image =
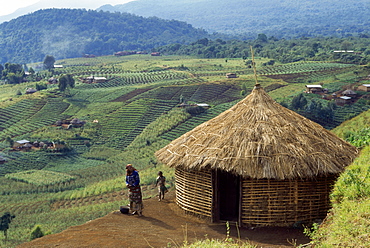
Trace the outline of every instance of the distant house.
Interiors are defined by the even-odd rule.
[[[352,103],[353,100],[352,97],[346,96],[342,96],[335,99],[336,104],[341,105]]]
[[[104,77],[95,77],[94,80],[95,83],[103,83],[107,81],[108,80]]]
[[[31,142],[27,140],[18,140],[20,141],[15,141],[13,145],[13,148],[20,148],[25,146],[29,144]]]
[[[196,104],[197,106],[205,108],[210,108],[210,106],[208,104],[204,103],[199,103],[201,104]]]
[[[116,56],[125,56],[129,55],[136,54],[136,51],[120,51],[113,54]]]
[[[97,56],[93,54],[84,54],[83,57],[86,58],[94,58]]]
[[[104,77],[100,77],[90,76],[91,77],[87,77],[84,81],[86,83],[103,83],[107,81],[108,80]]]
[[[352,50],[336,50],[332,52],[336,53],[354,53],[354,51]]]
[[[190,104],[182,103],[177,106],[181,108],[192,107],[199,107],[206,108],[210,108],[210,106],[209,105],[205,103],[195,104]]]
[[[226,73],[226,78],[237,78],[237,77],[236,73]]]
[[[32,94],[36,92],[37,92],[37,90],[33,88],[29,88],[26,90],[26,94]]]
[[[370,84],[363,84],[360,86],[358,86],[357,90],[361,91],[370,92]]]
[[[162,55],[158,52],[155,52],[151,53],[151,56],[160,56]]]
[[[0,156],[0,164],[3,164],[7,161],[4,157]]]
[[[63,68],[63,65],[54,65],[54,68]]]
[[[305,88],[306,86],[306,91],[304,92],[309,93],[327,93],[327,89],[324,89],[323,90],[322,85],[306,85]]]
[[[48,83],[51,84],[57,84],[58,83],[58,79],[54,77],[52,77],[48,79]]]
[[[80,127],[84,125],[85,124],[87,123],[84,121],[79,120],[78,118],[75,118],[71,120],[70,123],[73,127]]]
[[[342,96],[346,96],[353,97],[357,96],[357,93],[352,90],[348,89],[342,92]]]

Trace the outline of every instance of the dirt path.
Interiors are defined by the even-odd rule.
[[[24,248],[28,247],[37,248],[41,247],[46,248],[56,247],[61,248],[80,248],[84,247],[95,248],[107,247],[122,248],[132,248],[153,247],[157,248],[168,247],[179,247],[186,240],[190,243],[205,237],[219,239],[225,239],[226,235],[226,227],[225,223],[217,224],[207,224],[194,217],[186,215],[178,208],[174,202],[174,193],[170,192],[164,201],[158,202],[156,198],[144,200],[144,216],[140,217],[122,214],[117,210],[101,218],[90,221],[82,225],[71,227],[60,233],[46,236],[17,246],[19,248]],[[309,239],[303,235],[302,230],[285,228],[258,228],[254,229],[244,228],[237,229],[235,225],[231,225],[230,236],[237,240],[239,230],[241,240],[244,241],[248,240],[259,247],[269,247],[273,248],[282,247],[293,247],[288,241],[298,244],[308,243]]]

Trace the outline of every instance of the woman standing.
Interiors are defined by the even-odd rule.
[[[128,164],[126,167],[127,174],[126,175],[126,185],[128,189],[129,187],[129,195],[128,193],[130,205],[130,210],[132,211],[132,215],[137,214],[142,217],[142,212],[143,206],[141,189],[140,184],[140,179],[138,171],[131,165],[133,164]]]

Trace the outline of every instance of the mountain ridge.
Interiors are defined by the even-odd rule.
[[[337,0],[327,0],[323,1],[309,0],[297,1],[287,0],[274,1],[274,4],[266,0],[251,0],[247,1],[231,0],[227,2],[210,0],[202,0],[198,1],[188,0],[174,2],[167,0],[139,0],[113,6],[114,11],[126,12],[143,16],[155,16],[165,19],[174,19],[187,22],[191,24],[195,27],[202,28],[210,32],[216,32],[233,34],[248,33],[264,33],[278,37],[284,37],[302,35],[312,35],[313,33],[323,35],[341,35],[356,32],[369,32],[370,29],[366,27],[370,24],[370,20],[366,10],[370,8],[370,2],[363,0],[357,1],[351,0],[344,2]],[[96,10],[112,11],[112,7],[108,6],[102,6]]]
[[[79,57],[84,54],[107,55],[113,54],[114,52],[126,50],[150,50],[155,47],[173,43],[178,43],[183,44],[187,42],[192,42],[209,35],[204,30],[193,28],[191,25],[184,22],[172,20],[164,20],[156,17],[148,18],[142,17],[127,13],[112,13],[99,11],[76,9],[48,9],[37,11],[33,13],[19,17],[8,22],[0,24],[0,48],[2,52],[0,55],[0,63],[12,62],[25,63],[42,61],[46,55],[52,55],[59,59],[75,57]]]

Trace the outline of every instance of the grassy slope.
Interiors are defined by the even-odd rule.
[[[370,145],[363,147],[359,156],[346,170],[339,178],[336,183],[331,196],[333,207],[324,223],[320,227],[320,228],[312,233],[313,242],[319,247],[370,247],[370,224],[369,220],[370,206]],[[332,131],[340,137],[345,137],[348,132],[357,132],[365,127],[369,127],[369,121],[370,111],[367,111],[352,119],[345,122],[341,125]],[[358,139],[370,139],[369,134],[367,137],[362,136]]]
[[[370,226],[369,218],[370,208],[370,145],[362,149],[360,156],[354,162],[339,178],[335,186],[332,196],[333,207],[324,223],[312,234],[313,242],[319,247],[370,247],[370,238],[369,234]]]
[[[9,161],[0,167],[1,175],[32,169],[38,169],[54,171],[77,179],[71,181],[39,186],[35,178],[35,184],[15,181],[3,176],[0,177],[0,213],[8,211],[16,215],[9,230],[9,241],[0,240],[0,246],[12,247],[28,240],[30,231],[36,224],[40,224],[43,231],[59,232],[72,225],[77,225],[92,219],[100,217],[126,203],[126,198],[120,194],[126,191],[122,189],[124,173],[123,166],[127,163],[133,163],[140,170],[146,198],[155,193],[150,190],[157,171],[162,169],[172,187],[173,171],[157,162],[154,156],[154,152],[182,134],[229,108],[243,96],[239,94],[243,83],[247,93],[253,88],[254,81],[250,70],[246,70],[241,59],[231,59],[226,62],[224,59],[197,59],[186,57],[165,57],[155,58],[148,55],[138,56],[116,57],[111,56],[88,59],[76,59],[57,61],[65,67],[59,73],[72,73],[76,78],[93,75],[107,77],[109,82],[101,84],[88,84],[77,83],[75,89],[71,89],[67,98],[50,90],[32,95],[15,96],[16,90],[24,90],[26,85],[12,86],[1,86],[0,95],[1,110],[15,121],[0,120],[0,125],[7,134],[0,139],[0,156],[6,157]],[[74,149],[73,153],[64,154],[58,153],[32,152],[26,153],[10,152],[4,139],[11,134],[13,139],[44,140],[64,140]],[[276,100],[289,98],[303,90],[304,84],[288,83],[282,80],[261,77],[260,82]],[[176,106],[181,96],[187,101],[199,103],[206,102],[213,107],[206,112],[193,117]],[[84,127],[67,130],[50,125],[57,119],[77,117],[87,122]],[[226,79],[224,75],[228,72],[238,72],[239,79]],[[276,84],[288,86],[275,89]],[[327,74],[329,82],[333,75]],[[278,73],[284,73],[280,66]],[[41,117],[49,117],[39,122]],[[35,107],[30,110],[31,102]],[[183,67],[189,68],[184,72]]]

